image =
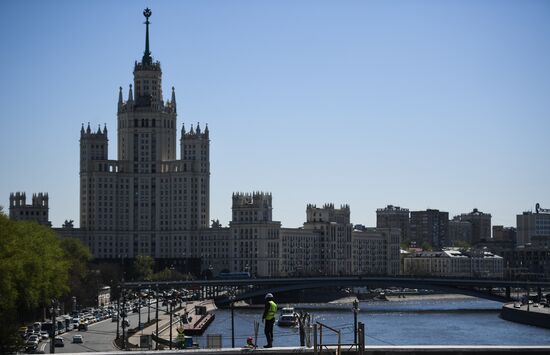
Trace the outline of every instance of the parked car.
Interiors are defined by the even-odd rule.
[[[41,339],[44,340],[49,340],[49,335],[47,331],[41,331],[40,334]]]
[[[34,343],[38,345],[41,340],[40,336],[36,335],[37,334],[33,334],[28,337],[26,342],[27,344],[31,344]]]
[[[78,334],[77,334],[73,336],[73,338],[72,342],[75,343],[83,343],[83,339],[82,335]]]
[[[57,347],[64,347],[64,341],[62,337],[57,336],[57,337],[54,338],[54,346]]]

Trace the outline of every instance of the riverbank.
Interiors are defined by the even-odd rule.
[[[537,307],[524,305],[520,305],[517,309],[512,302],[507,304],[503,305],[500,315],[503,319],[514,322],[531,325],[539,327],[546,328],[550,329],[550,308]]]

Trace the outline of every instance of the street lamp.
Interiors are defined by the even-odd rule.
[[[52,300],[51,302],[52,304],[50,310],[51,319],[52,321],[51,334],[50,353],[55,353],[55,338],[57,326],[56,313],[60,312],[59,311],[59,306],[56,300]]]

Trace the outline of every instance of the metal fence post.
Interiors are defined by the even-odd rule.
[[[364,355],[365,351],[365,326],[363,322],[359,322],[358,324],[359,344],[359,353],[360,355]]]
[[[316,355],[318,354],[317,339],[317,324],[314,324],[313,327],[313,338],[314,350],[314,354]]]

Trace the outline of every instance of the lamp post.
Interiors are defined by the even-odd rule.
[[[50,353],[55,353],[55,338],[57,326],[56,313],[59,312],[59,308],[56,300],[52,300],[52,305],[50,309],[50,313],[52,322],[51,335],[50,349]]]
[[[359,311],[358,305],[358,301],[356,299],[353,303],[353,308],[352,310],[354,314],[354,344],[357,345],[357,315]]]
[[[158,350],[158,336],[159,338],[158,330],[159,314],[158,316],[159,306],[159,287],[157,283],[156,286],[156,306],[155,310],[156,314],[156,333],[157,341],[155,341],[155,350]]]
[[[141,285],[139,285],[137,295],[138,301],[137,299],[138,317],[138,329],[141,330],[142,330],[141,321]]]

